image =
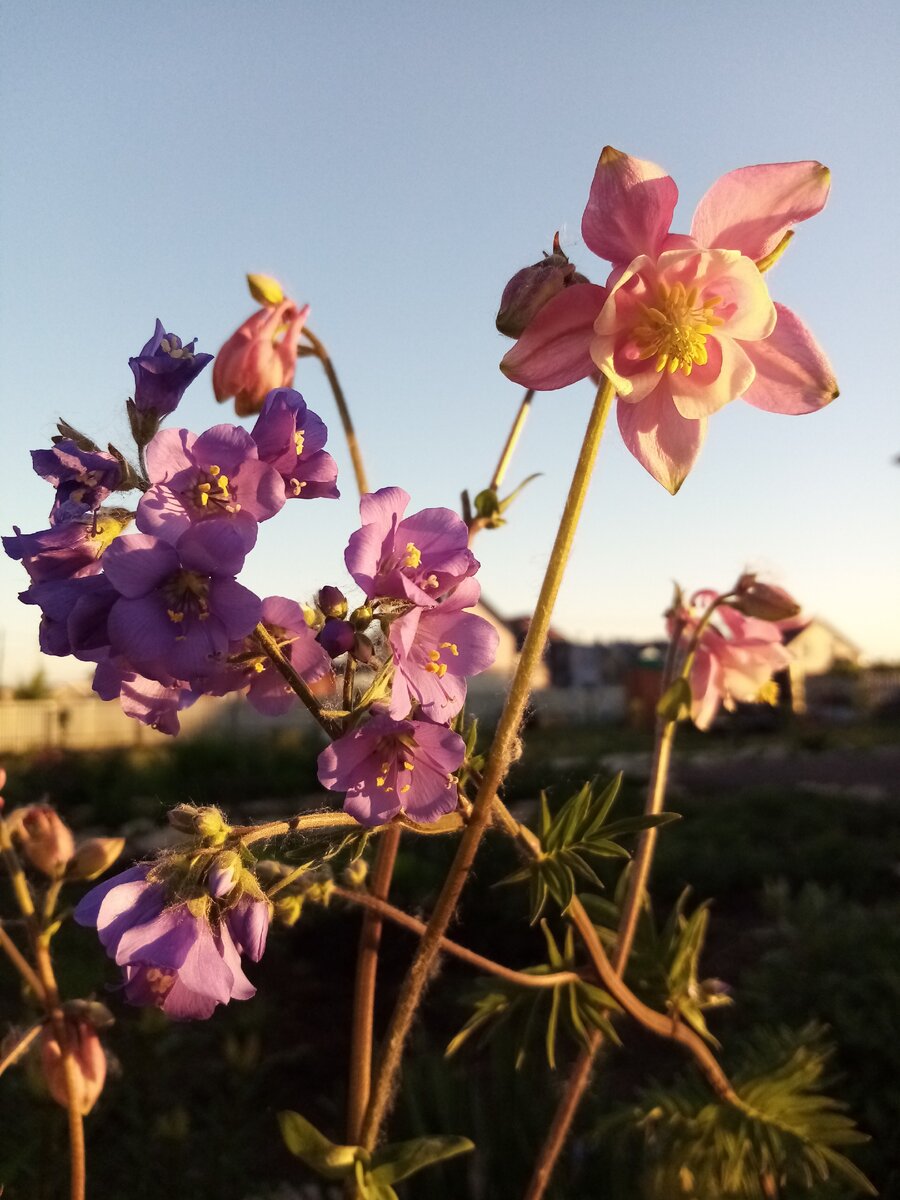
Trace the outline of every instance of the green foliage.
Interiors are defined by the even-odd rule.
[[[488,488],[476,494],[473,501],[475,513],[479,518],[485,521],[488,528],[498,528],[506,523],[503,514],[525,487],[543,474],[538,472],[530,475],[507,496],[501,500],[496,490]]]
[[[542,852],[541,856],[506,878],[503,883],[529,881],[533,925],[539,919],[550,896],[565,913],[575,896],[578,880],[601,889],[603,884],[588,860],[610,858],[629,859],[629,853],[617,841],[621,837],[676,820],[677,815],[638,816],[611,822],[607,820],[620,789],[623,776],[620,772],[599,794],[595,795],[596,780],[587,782],[552,816],[546,791],[542,792],[539,835]]]
[[[555,1070],[557,1041],[561,1026],[570,1038],[587,1045],[592,1028],[599,1030],[611,1041],[619,1045],[619,1040],[609,1019],[609,1013],[622,1010],[607,992],[584,979],[578,979],[552,987],[531,988],[493,980],[486,981],[476,995],[474,1011],[462,1028],[449,1043],[446,1053],[450,1058],[475,1034],[491,1035],[501,1023],[514,1016],[518,1018],[520,1026],[516,1056],[516,1070],[520,1069],[528,1057],[536,1040],[541,1037],[549,1066]],[[528,974],[539,975],[576,970],[573,929],[569,926],[562,952],[546,923],[542,920],[541,925],[547,943],[548,963],[526,970]]]
[[[740,1108],[712,1101],[707,1087],[696,1076],[682,1077],[669,1087],[654,1085],[640,1093],[637,1105],[612,1116],[596,1130],[601,1138],[616,1130],[640,1139],[643,1147],[642,1194],[648,1200],[775,1200],[815,1188],[836,1177],[858,1194],[876,1195],[873,1186],[841,1150],[867,1140],[844,1111],[845,1106],[821,1093],[829,1054],[822,1026],[809,1025],[797,1033],[786,1029],[758,1031],[748,1039],[731,1078],[744,1106]]]
[[[300,1114],[289,1110],[278,1114],[283,1139],[288,1149],[324,1180],[339,1181],[354,1178],[360,1200],[398,1200],[392,1184],[403,1180],[430,1166],[474,1149],[474,1144],[468,1138],[452,1136],[421,1137],[403,1142],[388,1144],[371,1153],[359,1146],[334,1144]]]

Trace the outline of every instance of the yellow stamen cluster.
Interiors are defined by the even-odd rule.
[[[402,564],[409,568],[417,568],[421,563],[421,552],[412,541],[406,544],[406,556]]]
[[[391,765],[389,761],[386,761],[381,764],[381,773],[376,778],[376,786],[381,789],[386,793],[392,793],[395,789],[391,786],[387,786],[387,776]],[[415,764],[409,760],[403,760],[402,765],[402,771],[414,772]],[[407,794],[411,789],[411,783],[408,782],[399,786],[399,794]]]
[[[658,284],[657,305],[644,304],[640,305],[642,321],[632,332],[640,351],[640,360],[656,357],[655,370],[660,373],[664,370],[673,373],[680,369],[686,375],[690,375],[695,365],[704,365],[707,361],[706,337],[717,326],[723,324],[723,319],[714,315],[715,308],[723,302],[723,296],[716,295],[699,300],[698,287],[693,287],[688,290],[680,281],[670,287],[663,283]]]
[[[303,453],[304,445],[304,435],[303,431],[296,431],[294,435],[294,441],[297,455],[299,456]]]
[[[459,653],[457,644],[449,642],[440,643],[440,648],[429,652],[429,661],[426,665],[425,670],[430,673],[435,674],[442,679],[447,672],[448,667],[446,662],[442,661],[442,656],[441,651],[449,649],[451,656],[458,657]]]
[[[208,595],[208,578],[195,572],[182,570],[164,585],[163,592],[168,602],[167,615],[170,621],[177,626],[182,626],[187,612],[194,613],[201,622],[209,618]],[[183,640],[184,635],[180,634],[175,640]]]
[[[221,468],[213,463],[207,470],[208,479],[196,484],[196,499],[201,508],[206,508],[211,504],[225,507],[227,511],[236,512],[240,510],[240,505],[232,502],[232,498],[229,488],[229,478],[221,472]]]
[[[767,704],[773,706],[777,705],[779,698],[779,686],[775,680],[769,680],[760,690],[757,696],[757,702]]]

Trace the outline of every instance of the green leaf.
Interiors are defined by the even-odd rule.
[[[689,683],[683,676],[679,676],[666,690],[657,705],[657,714],[666,721],[675,721],[690,715],[692,697]]]
[[[323,1178],[330,1180],[340,1180],[353,1174],[358,1160],[367,1157],[367,1152],[360,1147],[334,1144],[301,1115],[292,1111],[284,1111],[277,1114],[283,1140],[288,1150]]]
[[[541,476],[542,472],[537,472],[530,475],[521,483],[505,498],[499,502],[499,512],[503,513],[526,486]]]
[[[398,1143],[389,1144],[376,1151],[373,1156],[368,1177],[380,1184],[392,1184],[400,1181],[435,1163],[441,1162],[473,1150],[475,1144],[467,1138],[459,1136],[445,1135],[418,1138]]]

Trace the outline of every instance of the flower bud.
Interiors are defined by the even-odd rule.
[[[345,595],[336,587],[328,585],[320,589],[317,598],[318,607],[327,618],[343,619],[347,615],[348,605]]]
[[[253,299],[263,306],[276,306],[282,303],[285,297],[283,289],[278,280],[272,277],[256,273],[248,273],[246,277],[249,290]]]
[[[234,852],[225,852],[216,856],[207,875],[207,887],[210,894],[217,899],[224,899],[232,892],[241,875],[242,867],[240,856]]]
[[[109,1029],[115,1022],[113,1015],[105,1005],[97,1001],[80,999],[66,1001],[62,1006],[67,1018],[83,1021],[96,1030]]]
[[[195,834],[205,839],[223,840],[230,829],[221,812],[213,806],[203,807],[183,804],[177,806],[168,813],[169,823],[180,832]]]
[[[357,608],[350,614],[349,619],[357,630],[363,631],[371,624],[374,618],[374,613],[370,605],[366,604]]]
[[[731,606],[746,616],[773,622],[796,616],[800,611],[801,606],[785,590],[775,586],[759,582],[754,574],[748,572],[740,578],[735,590],[736,598],[729,602]]]
[[[303,896],[295,894],[278,896],[274,902],[274,920],[288,927],[295,925],[299,919],[303,909]]]
[[[545,255],[540,261],[517,272],[505,287],[496,319],[496,326],[499,332],[513,338],[518,338],[544,305],[565,288],[575,283],[587,282],[585,277],[575,272],[575,267],[561,250],[558,232],[554,237],[553,252]]]
[[[71,879],[90,881],[102,874],[117,861],[123,851],[125,843],[125,838],[91,838],[79,844],[67,869],[67,876]]]
[[[92,1025],[82,1020],[66,1018],[66,1032],[73,1061],[74,1105],[83,1116],[90,1112],[103,1089],[107,1070],[106,1057],[96,1032]],[[51,1096],[61,1106],[67,1109],[69,1102],[62,1050],[52,1026],[48,1026],[42,1031],[41,1064],[44,1078]]]
[[[363,857],[359,857],[352,862],[348,864],[342,873],[342,879],[346,886],[353,888],[360,888],[364,884],[368,874],[368,864]]]
[[[319,643],[331,658],[336,658],[345,653],[353,647],[356,635],[353,626],[347,622],[333,618],[327,618],[317,637]]]
[[[57,877],[65,868],[76,852],[72,832],[53,809],[45,805],[34,805],[21,812],[16,832],[20,840],[24,853],[33,866],[51,878]]]

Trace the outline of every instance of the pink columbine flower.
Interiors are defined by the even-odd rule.
[[[318,760],[318,778],[325,788],[346,793],[344,809],[362,824],[373,826],[388,821],[402,811],[418,822],[431,822],[457,808],[457,793],[454,774],[465,758],[465,743],[459,735],[444,726],[421,720],[396,721],[384,713],[377,713],[366,724],[343,735],[321,753]]]
[[[782,643],[783,631],[773,622],[746,616],[725,604],[718,606],[714,619],[701,634],[689,679],[692,701],[691,717],[696,727],[705,730],[711,725],[721,705],[731,709],[736,702],[752,702],[771,698],[766,692],[774,674],[790,665],[791,655]],[[694,594],[688,611],[679,615],[685,622],[681,640],[686,644],[705,610],[715,599],[716,593],[707,591]]]
[[[726,174],[706,193],[695,212],[689,237],[669,232],[678,192],[674,181],[657,166],[607,147],[600,156],[582,223],[584,243],[613,266],[605,287],[587,283],[567,287],[542,307],[500,366],[517,383],[539,390],[555,390],[600,371],[612,382],[618,395],[618,423],[628,449],[673,494],[693,466],[705,436],[707,416],[739,397],[764,410],[793,415],[817,411],[839,394],[829,362],[807,328],[790,310],[771,301],[762,273],[786,246],[791,226],[814,215],[825,205],[830,185],[829,171],[814,161],[746,167]]]
[[[425,509],[408,517],[403,516],[410,499],[409,494],[399,487],[389,487],[363,496],[360,503],[362,527],[351,536],[345,554],[346,568],[370,600],[380,597],[396,597],[418,605],[431,606],[448,590],[477,571],[480,565],[468,548],[468,529],[457,514],[446,508]]]
[[[216,398],[220,403],[234,396],[236,415],[247,416],[259,411],[267,394],[276,388],[291,387],[294,380],[298,341],[309,314],[309,305],[298,307],[293,300],[285,298],[280,303],[265,306],[250,317],[225,342],[214,362],[213,383]]]
[[[465,610],[477,603],[480,595],[480,584],[470,578],[465,580],[434,608],[415,607],[391,624],[389,638],[395,667],[389,713],[396,718],[406,718],[414,701],[418,702],[422,715],[437,722],[449,722],[460,710],[465,700],[467,688],[466,678],[486,670],[494,662],[499,638],[497,630],[485,619]]]

